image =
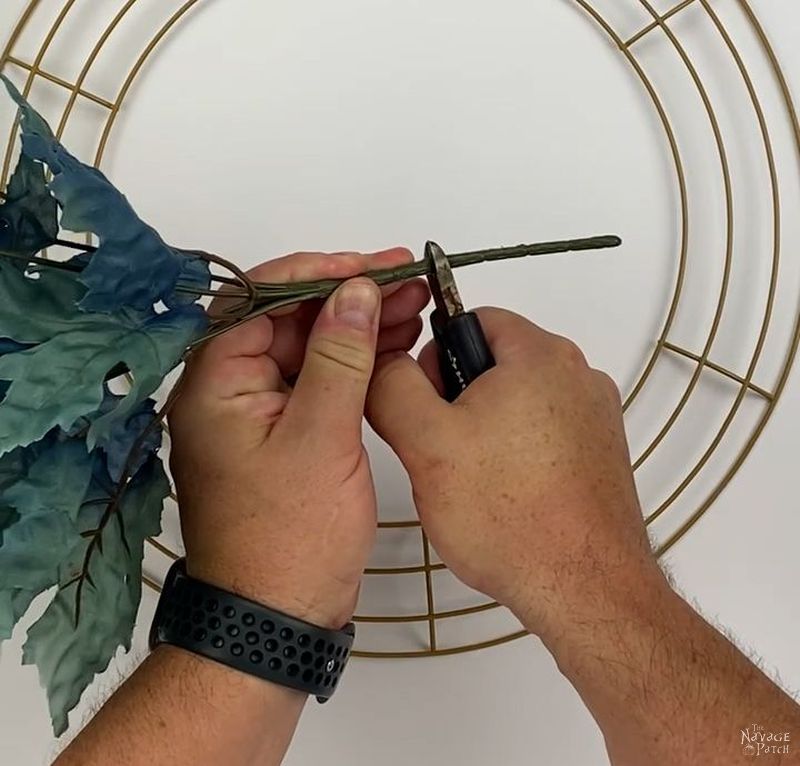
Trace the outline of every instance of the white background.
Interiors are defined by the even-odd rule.
[[[612,372],[623,390],[629,390],[660,327],[674,279],[677,239],[675,182],[661,129],[639,84],[604,37],[566,0],[535,4],[512,0],[494,4],[439,2],[262,3],[255,0],[207,0],[150,61],[129,96],[102,165],[142,214],[174,244],[203,246],[248,265],[278,253],[304,249],[366,249],[438,239],[450,250],[619,231],[626,245],[617,252],[475,268],[458,275],[467,301],[509,306],[579,341],[594,364]],[[353,662],[335,701],[323,708],[309,705],[287,762],[293,766],[322,762],[343,764],[583,765],[606,764],[601,734],[538,640],[531,638],[482,652],[434,660]],[[773,418],[750,458],[701,523],[666,558],[682,590],[710,618],[728,627],[788,688],[800,688],[800,624],[797,471],[800,378],[794,374]],[[0,670],[0,764],[27,765],[48,762],[55,750],[35,670],[18,666],[24,627],[4,646]],[[791,83],[800,83],[800,10],[792,0],[758,0],[752,4],[770,35]],[[369,435],[384,519],[408,515],[408,488],[392,457]],[[679,442],[639,481],[645,507],[650,509],[689,467]],[[690,301],[678,324],[687,346],[697,348],[694,326],[707,326],[711,274],[700,262],[687,289]],[[670,408],[652,396],[628,417],[634,455],[645,447]],[[76,115],[65,139],[81,156],[90,159],[100,123],[88,112]],[[758,322],[744,310],[723,334],[719,352],[741,371],[735,352]],[[50,70],[72,72],[80,59],[68,37],[55,45]],[[718,222],[712,214],[693,217],[696,250],[711,246]],[[703,136],[688,131],[686,150],[696,176],[705,178]],[[757,283],[758,264],[769,255],[754,246],[735,271]],[[729,137],[734,153],[747,158],[758,153],[748,134],[734,126]],[[97,90],[120,79],[109,57],[86,84]],[[137,642],[139,657],[156,598],[145,590]],[[778,304],[775,325],[788,331],[798,307],[794,299]],[[797,215],[786,210],[788,261],[797,255]],[[407,594],[380,589],[367,595],[370,602],[395,607]],[[0,43],[24,3],[0,8]],[[58,110],[57,88],[32,94],[37,108]],[[99,699],[115,684],[120,672],[113,668],[89,695]],[[714,380],[705,395],[730,404],[730,392]],[[744,230],[763,211],[737,209]],[[797,299],[797,268],[787,273],[789,298]],[[796,157],[780,171],[791,179],[798,174]],[[633,34],[641,17],[619,15]],[[100,14],[114,3],[98,2],[89,9]],[[649,39],[642,57],[660,55]],[[718,187],[697,194],[719,197]]]

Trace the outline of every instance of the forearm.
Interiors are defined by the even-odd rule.
[[[619,589],[610,583],[605,595],[598,594],[583,619],[576,613],[569,629],[551,635],[545,640],[565,676],[572,682],[602,729],[613,766],[635,766],[645,762],[654,766],[676,766],[691,763],[726,766],[742,760],[742,732],[756,723],[773,732],[788,732],[791,737],[800,737],[800,708],[729,642],[686,604],[659,574]],[[783,742],[770,742],[778,748],[771,752],[771,763],[800,763],[800,750],[790,742],[788,755],[780,754]],[[603,611],[591,611],[599,604]]]
[[[243,766],[280,764],[291,740],[306,698],[304,694],[257,679],[180,649],[164,645],[156,649],[127,681],[109,700],[86,728],[57,760],[56,766],[98,766],[113,763],[123,766],[169,763],[175,764]]]

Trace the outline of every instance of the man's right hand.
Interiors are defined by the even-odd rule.
[[[601,727],[613,766],[738,763],[742,753],[738,737],[758,711],[759,720],[768,720],[773,731],[790,732],[793,741],[800,726],[800,708],[673,592],[652,555],[632,477],[618,390],[606,375],[590,368],[577,346],[504,310],[484,309],[477,312],[498,365],[472,383],[452,405],[442,400],[435,346],[427,345],[416,363],[404,352],[379,356],[368,399],[367,415],[379,434],[394,448],[411,477],[416,505],[425,531],[443,560],[461,580],[511,608],[529,631],[539,634]],[[800,750],[788,756],[774,755],[775,763],[800,763]]]
[[[379,356],[366,409],[371,424],[398,454],[411,478],[416,505],[425,531],[442,559],[461,580],[511,608],[530,630],[555,639],[575,621],[586,623],[613,598],[627,599],[631,585],[664,582],[650,550],[632,477],[618,390],[609,376],[590,368],[574,343],[545,331],[512,312],[488,308],[477,311],[498,365],[475,381],[452,405],[442,400],[435,346],[426,346],[418,363],[402,352]]]

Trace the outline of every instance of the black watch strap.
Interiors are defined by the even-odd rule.
[[[354,624],[350,623],[341,632],[320,628],[193,578],[186,573],[185,560],[179,559],[169,570],[150,630],[149,641],[151,649],[162,643],[174,645],[254,676],[317,696],[319,702],[326,701],[334,692],[349,658],[355,634]]]

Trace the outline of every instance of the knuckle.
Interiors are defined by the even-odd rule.
[[[266,388],[272,383],[274,376],[274,364],[268,356],[251,357],[252,364],[249,371],[253,378],[261,383],[262,387]]]
[[[308,266],[311,259],[311,253],[295,252],[272,259],[251,269],[246,272],[251,279],[265,281],[288,281],[302,278],[303,272],[308,270]]]
[[[441,457],[441,453],[435,450],[424,434],[418,431],[414,431],[403,440],[393,446],[397,454],[409,475],[415,485],[424,485],[429,479],[436,479],[442,486],[447,482],[446,469],[446,461]]]
[[[282,414],[288,400],[288,395],[282,392],[264,391],[265,392],[237,397],[229,402],[229,406],[232,414],[238,415],[250,419],[255,418],[261,421],[272,423]]]
[[[272,360],[266,356],[256,357],[234,357],[194,367],[188,372],[186,385],[180,398],[187,396],[197,402],[202,402],[204,406],[214,405],[216,401],[226,399],[240,394],[262,390],[270,390],[275,387],[277,374]]]
[[[238,358],[227,361],[217,366],[212,374],[215,383],[221,387],[235,386],[239,384],[249,384],[256,387],[267,387],[271,376],[269,360],[265,357],[249,357],[247,358]]]
[[[587,361],[581,348],[573,341],[567,338],[559,338],[558,343],[558,352],[561,358],[566,362],[573,365],[582,366],[587,365]]]
[[[212,366],[208,366],[205,371],[208,383],[215,386],[226,383],[233,377],[238,375],[241,368],[239,359],[234,358],[221,361]]]
[[[317,339],[309,348],[309,353],[316,362],[325,365],[333,365],[338,368],[343,368],[360,378],[369,377],[373,364],[373,354],[371,350],[357,343],[343,338],[329,337],[323,337]]]
[[[615,380],[611,376],[604,372],[599,370],[595,370],[594,373],[596,379],[600,387],[610,395],[614,401],[621,401],[621,393]]]

